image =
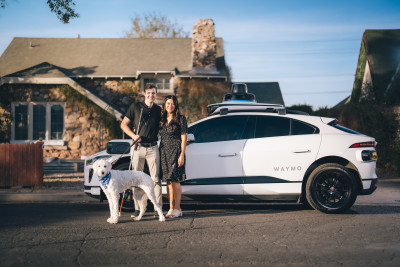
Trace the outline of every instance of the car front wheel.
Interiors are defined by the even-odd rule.
[[[327,213],[340,213],[345,211],[353,205],[357,196],[357,184],[354,177],[346,168],[341,165],[333,163],[327,163],[316,168],[311,174],[306,185],[306,196],[308,203],[315,209]]]

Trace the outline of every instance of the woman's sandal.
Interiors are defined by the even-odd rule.
[[[165,216],[168,217],[170,217],[172,214],[174,210],[173,209],[169,209],[169,210]]]
[[[175,209],[171,212],[173,213],[168,217],[170,218],[174,218],[181,217],[182,215],[182,211]]]

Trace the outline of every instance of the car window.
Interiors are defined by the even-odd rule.
[[[198,124],[194,132],[196,143],[214,142],[221,141],[237,140],[241,139],[249,116],[224,116],[207,120]]]
[[[188,134],[194,134],[198,124],[196,124],[196,125],[188,127]]]
[[[123,154],[121,153],[129,154],[130,152],[131,151],[127,149],[130,147],[130,143],[126,142],[108,142],[106,146],[106,150],[108,154]]]
[[[255,134],[255,138],[271,137],[280,136],[285,136],[289,135],[290,131],[290,119],[286,118],[271,116],[257,116],[256,129]]]
[[[291,135],[302,135],[319,133],[319,129],[316,127],[306,123],[296,120],[295,121],[293,118],[292,123]]]
[[[246,128],[243,134],[242,139],[249,139],[254,138],[255,132],[255,128],[256,116],[249,116],[249,118],[247,122]]]
[[[360,133],[353,130],[345,127],[338,124],[332,124],[334,125],[328,124],[329,125],[337,129],[347,133],[360,135]]]

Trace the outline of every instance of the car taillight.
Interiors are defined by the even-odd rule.
[[[375,142],[373,141],[369,142],[365,142],[357,143],[351,145],[350,148],[368,147],[374,147],[375,149]]]

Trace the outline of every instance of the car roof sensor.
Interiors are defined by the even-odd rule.
[[[226,93],[223,99],[223,102],[232,101],[239,101],[252,102],[256,102],[256,98],[254,94],[250,93],[248,93],[247,85],[244,83],[233,83],[232,86],[231,93]]]

